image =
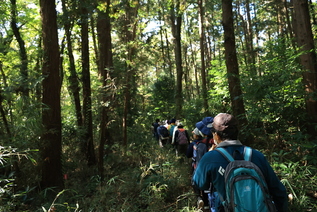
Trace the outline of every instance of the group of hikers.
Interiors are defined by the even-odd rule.
[[[182,123],[182,122],[173,119],[162,122],[158,119],[153,124],[153,133],[161,148],[171,144],[175,147],[177,156],[185,156],[192,159],[191,165],[192,183],[193,190],[197,197],[197,208],[204,211],[219,212],[283,212],[288,211],[288,200],[285,186],[281,183],[279,179],[263,154],[256,150],[243,145],[238,139],[239,132],[237,119],[229,113],[220,113],[214,117],[207,117],[196,123],[192,133],[192,139]]]

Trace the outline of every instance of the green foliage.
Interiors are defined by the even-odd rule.
[[[196,200],[190,182],[190,161],[176,156],[173,147],[159,148],[158,143],[151,136],[144,125],[139,124],[142,119],[137,119],[134,130],[129,130],[129,145],[125,150],[117,140],[113,146],[107,146],[111,151],[104,157],[105,173],[105,181],[101,181],[94,167],[87,168],[83,163],[79,149],[75,147],[74,142],[73,129],[66,130],[64,136],[71,139],[64,144],[64,152],[65,156],[64,163],[64,168],[69,177],[65,182],[65,190],[57,191],[53,188],[45,190],[37,194],[32,189],[26,189],[23,197],[34,198],[32,205],[22,204],[20,200],[16,202],[11,195],[6,199],[13,207],[2,204],[3,210],[19,206],[19,210],[28,211],[47,211],[54,208],[58,211],[64,212],[85,211],[94,211],[98,212],[107,211],[181,211],[195,212]],[[271,149],[271,151],[264,150],[274,169],[287,188],[288,192],[293,199],[290,203],[290,211],[308,211],[316,207],[313,195],[316,190],[317,184],[315,162],[313,161],[317,144],[312,143],[300,144],[297,139],[305,139],[299,135],[294,136],[293,140],[286,145],[285,150]],[[57,196],[47,195],[51,189]]]
[[[29,160],[34,164],[36,163],[31,153],[38,150],[34,150],[18,151],[16,148],[0,146],[0,183],[1,187],[0,192],[0,211],[14,211],[17,207],[21,209],[25,207],[27,202],[33,199],[30,194],[32,193],[35,187],[31,187],[27,186],[24,188],[19,185],[21,181],[19,177],[18,163],[20,163],[25,158]]]
[[[153,111],[154,117],[159,117],[162,119],[167,119],[174,116],[175,104],[174,98],[175,94],[175,83],[174,78],[168,77],[167,75],[163,75],[154,83],[152,88],[151,91],[151,96],[150,100],[153,107]]]
[[[73,192],[70,190],[64,189],[66,190],[63,190],[56,195],[55,198],[47,210],[44,206],[42,206],[42,210],[45,212],[49,212],[57,210],[60,211],[60,210],[65,211],[74,211],[74,212],[78,211],[79,207],[78,203],[73,206],[70,205],[66,202],[61,203],[57,203],[57,201],[61,196],[63,194],[66,192],[69,192],[71,196],[72,195],[77,193]]]
[[[299,56],[295,51],[285,40],[281,39],[276,41],[267,42],[266,48],[262,50],[266,53],[261,57],[261,63],[258,68],[258,74],[254,75],[250,73],[243,72],[241,78],[243,88],[245,91],[244,96],[245,107],[247,111],[249,124],[248,128],[248,132],[256,135],[265,133],[270,134],[281,134],[286,135],[290,132],[295,132],[299,130],[305,130],[303,123],[306,119],[304,100],[304,90],[301,81],[302,79],[301,70],[297,62]]]
[[[289,200],[289,205],[290,211],[316,211],[317,206],[316,202],[317,194],[317,169],[315,164],[311,165],[310,161],[307,161],[307,155],[315,156],[315,152],[312,152],[311,149],[307,149],[305,148],[297,148],[301,151],[294,151],[286,152],[282,150],[279,152],[273,152],[271,160],[273,169],[277,172],[281,179],[281,182],[284,184],[288,191],[290,202]],[[299,158],[299,160],[296,159]]]
[[[192,205],[193,195],[191,191],[190,180],[190,164],[189,160],[185,163],[177,157],[172,147],[163,148],[159,148],[158,144],[148,135],[144,134],[137,137],[140,138],[130,143],[129,147],[125,150],[115,145],[112,149],[112,153],[105,156],[106,179],[103,183],[97,175],[85,179],[80,173],[84,174],[85,170],[70,173],[70,183],[66,186],[75,191],[77,199],[73,199],[70,192],[63,193],[63,195],[58,194],[52,202],[46,204],[42,208],[43,211],[53,207],[61,211],[115,211],[181,211],[186,208],[190,211],[188,205]]]
[[[213,60],[211,65],[211,69],[209,71],[210,79],[210,83],[212,86],[211,90],[209,90],[209,103],[210,109],[211,107],[213,111],[211,111],[212,115],[214,116],[221,112],[229,112],[231,107],[230,106],[230,96],[228,90],[228,86],[227,73],[224,62],[223,64],[223,61],[215,60]]]

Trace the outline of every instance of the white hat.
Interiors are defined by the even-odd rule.
[[[203,137],[203,133],[197,128],[196,127],[193,131],[193,132],[195,135],[199,135]]]
[[[176,125],[179,126],[183,126],[181,127],[185,126],[181,123],[183,122],[180,122]]]

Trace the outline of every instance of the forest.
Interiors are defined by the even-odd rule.
[[[195,197],[191,185],[190,165],[177,157],[173,147],[161,148],[153,136],[151,125],[156,119],[167,120],[174,118],[181,121],[190,134],[195,127],[195,123],[208,116],[213,117],[222,112],[233,114],[238,119],[240,131],[239,140],[244,144],[263,152],[281,181],[286,187],[289,200],[289,211],[317,211],[317,58],[316,54],[317,36],[317,0],[277,0],[273,1],[255,0],[162,0],[158,1],[150,0],[2,0],[0,7],[0,211],[88,212],[121,211],[197,211]]]

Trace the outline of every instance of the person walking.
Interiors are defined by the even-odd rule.
[[[213,150],[206,153],[200,161],[195,171],[193,179],[194,182],[197,187],[203,190],[208,189],[213,184],[213,191],[217,192],[215,203],[213,204],[213,211],[224,211],[224,208],[219,199],[223,200],[226,196],[225,182],[224,177],[226,168],[229,163],[227,159],[220,153],[222,152]],[[238,139],[238,123],[235,117],[230,114],[225,113],[221,113],[214,117],[211,129],[213,135],[214,143],[212,149],[223,148],[236,160],[243,160],[245,147]],[[255,149],[250,148],[251,150],[251,160],[262,172],[272,199],[278,212],[285,212],[288,210],[286,189],[285,188],[276,175],[274,171],[263,154]],[[218,207],[214,207],[216,205],[221,205]]]
[[[187,149],[190,142],[189,136],[187,130],[185,130],[183,124],[180,122],[179,122],[175,131],[175,133],[172,140],[172,145],[174,145],[176,150],[176,155],[180,155],[185,156],[186,154]]]
[[[166,127],[164,122],[159,122],[160,126],[157,128],[157,132],[159,139],[159,146],[162,147],[166,146],[168,144],[169,136],[169,132]]]
[[[157,141],[159,140],[159,136],[157,130],[157,128],[161,125],[159,124],[160,120],[158,119],[157,118],[153,124],[153,135]]]
[[[202,155],[205,153],[207,148],[205,143],[202,143],[203,138],[204,134],[197,128],[195,128],[192,133],[193,135],[193,140],[188,146],[186,154],[187,158],[191,158],[192,159],[191,168],[191,174],[193,177],[196,168]],[[206,209],[203,207],[207,207],[207,209],[209,209],[208,204],[208,194],[201,190],[197,188],[197,187],[193,182],[193,180],[191,180],[193,190],[197,198],[197,208],[201,210]],[[204,148],[199,148],[202,147]]]

